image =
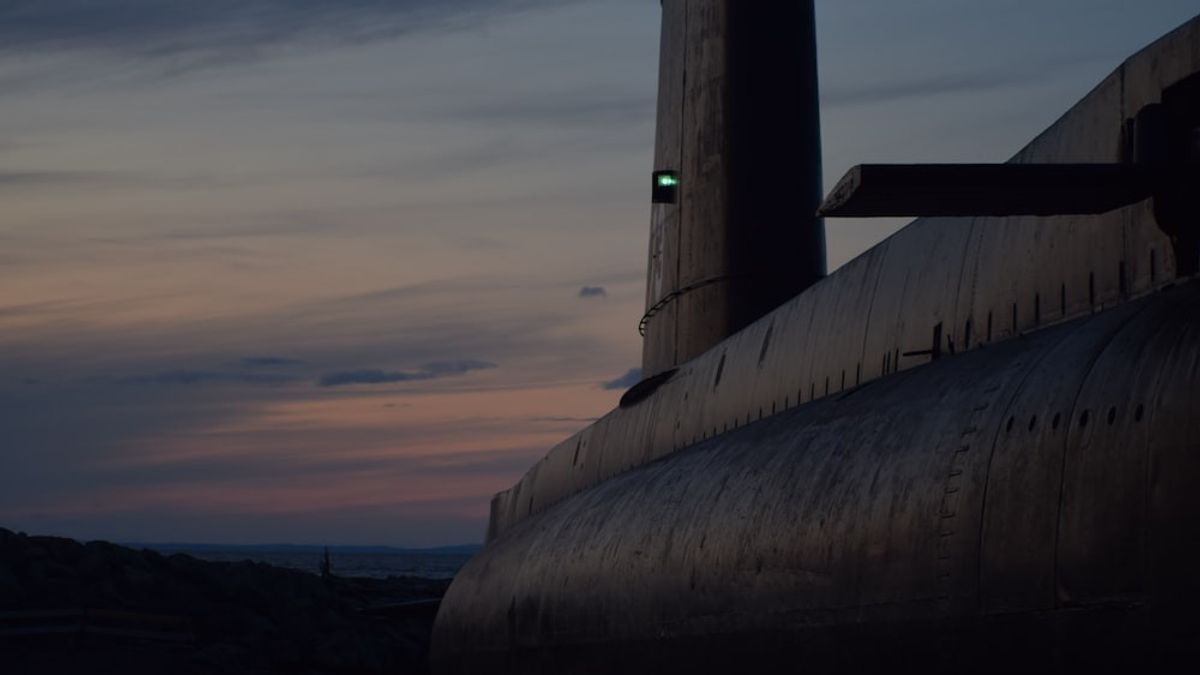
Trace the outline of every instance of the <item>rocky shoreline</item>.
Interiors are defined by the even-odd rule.
[[[37,673],[83,672],[158,673],[425,673],[429,639],[435,608],[450,581],[407,577],[377,579],[329,577],[252,562],[207,562],[182,554],[167,555],[100,542],[81,543],[69,539],[33,536],[0,529],[0,661],[6,672]]]

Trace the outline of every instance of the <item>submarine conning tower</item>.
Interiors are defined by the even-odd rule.
[[[826,274],[825,241],[822,221],[814,215],[822,199],[820,128],[814,5],[813,0],[789,0],[767,3],[738,0],[664,0],[646,311],[639,327],[644,336],[643,373],[647,378],[689,361],[811,286]]]

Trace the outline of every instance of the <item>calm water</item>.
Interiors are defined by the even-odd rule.
[[[330,553],[334,575],[338,576],[384,578],[391,576],[412,576],[436,579],[451,579],[470,558],[470,554],[448,553]],[[221,562],[234,562],[247,560],[319,574],[322,553],[318,552],[293,552],[198,550],[172,548],[170,553],[184,553],[203,560]]]

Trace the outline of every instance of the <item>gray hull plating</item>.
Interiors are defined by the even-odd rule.
[[[1179,620],[1174,603],[1195,601],[1200,565],[1200,371],[1200,285],[1192,283],[1083,319],[897,375],[763,420],[605,481],[518,524],[473,559],[459,575],[444,602],[434,634],[438,672],[696,672],[745,662],[847,669],[889,664],[894,657],[938,656],[926,666],[1032,667],[1095,659],[1097,664],[1138,663],[1197,646],[1197,622]],[[1113,642],[1094,644],[1110,630]]]

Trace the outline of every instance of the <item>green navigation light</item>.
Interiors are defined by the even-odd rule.
[[[677,204],[680,181],[678,172],[674,170],[661,170],[653,172],[653,190],[652,194],[653,202],[657,204]]]

